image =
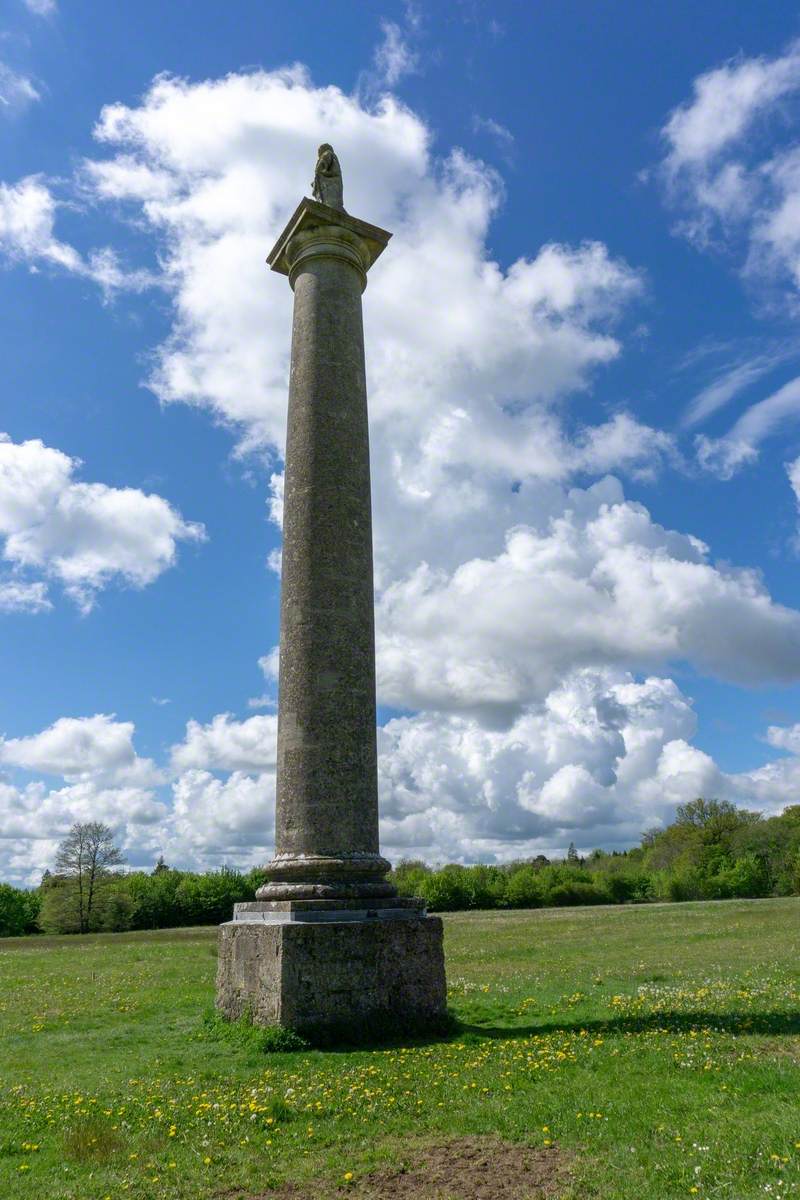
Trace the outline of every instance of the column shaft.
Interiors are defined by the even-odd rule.
[[[379,855],[377,785],[373,581],[369,445],[361,297],[366,276],[351,250],[339,256],[319,231],[304,240],[290,277],[295,292],[286,455],[281,597],[276,853],[268,869],[270,882],[258,893],[268,899],[392,894],[394,889],[383,880],[389,865]]]

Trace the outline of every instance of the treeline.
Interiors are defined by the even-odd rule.
[[[601,904],[800,895],[800,805],[790,806],[779,816],[764,818],[760,813],[737,808],[728,802],[698,799],[678,808],[676,821],[666,829],[644,833],[640,847],[612,854],[599,849],[582,859],[571,845],[566,861],[551,862],[544,857],[497,866],[452,864],[436,869],[414,861],[401,861],[394,874],[400,894],[424,896],[431,911]]]
[[[724,802],[698,800],[678,808],[676,821],[665,829],[644,834],[640,847],[611,854],[598,849],[582,859],[571,845],[566,859],[552,862],[543,856],[502,865],[447,865],[436,869],[417,861],[402,861],[391,875],[401,895],[423,896],[431,911],[576,905],[800,895],[800,805],[790,806],[779,816],[769,818]],[[160,860],[151,872],[97,869],[97,854],[89,859],[92,870],[86,870],[83,851],[70,857],[62,854],[60,872],[46,873],[38,889],[22,890],[0,883],[0,936],[16,936],[35,932],[60,933],[139,930],[217,924],[231,918],[234,903],[252,900],[265,875],[258,867],[245,874],[229,868],[203,873],[175,870]],[[86,827],[110,835],[104,826]]]
[[[38,889],[27,891],[0,884],[0,936],[15,936],[35,932],[52,933],[115,932],[216,924],[231,919],[234,903],[255,899],[255,891],[266,878],[260,868],[244,873],[229,868],[203,873],[175,870],[160,862],[152,871],[110,872],[96,882],[91,910],[83,918],[79,882],[75,877],[46,873]]]

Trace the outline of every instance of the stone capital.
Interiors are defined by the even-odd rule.
[[[292,287],[299,272],[309,259],[320,257],[337,259],[353,267],[360,274],[363,291],[367,272],[388,243],[391,236],[389,232],[353,217],[342,210],[335,209],[305,197],[289,221],[266,260],[272,270],[287,275]]]

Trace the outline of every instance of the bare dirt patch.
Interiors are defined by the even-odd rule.
[[[397,1165],[385,1166],[350,1180],[318,1180],[304,1184],[287,1183],[276,1189],[250,1196],[245,1200],[321,1200],[346,1196],[368,1200],[539,1200],[557,1196],[568,1180],[566,1160],[556,1147],[532,1148],[487,1137],[465,1137],[431,1144],[407,1147]]]
[[[800,1037],[791,1037],[786,1036],[757,1040],[751,1048],[754,1055],[794,1064],[800,1064]]]

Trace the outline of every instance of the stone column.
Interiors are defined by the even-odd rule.
[[[391,235],[326,205],[304,200],[268,260],[273,269],[287,274],[295,295],[286,453],[281,599],[276,830],[276,849],[260,899],[303,899],[393,895],[395,890],[384,879],[390,864],[379,855],[376,740],[373,576],[368,423],[361,299],[368,269]]]
[[[287,443],[281,605],[276,851],[257,901],[235,905],[234,919],[220,927],[216,1007],[231,1020],[247,1014],[257,1024],[284,1026],[321,1040],[383,1037],[441,1030],[447,1019],[441,919],[427,916],[423,900],[397,897],[385,878],[390,865],[380,856],[378,838],[373,587],[369,455],[361,297],[368,271],[391,235],[326,204],[304,199],[267,260],[272,268],[287,275],[295,294]]]

